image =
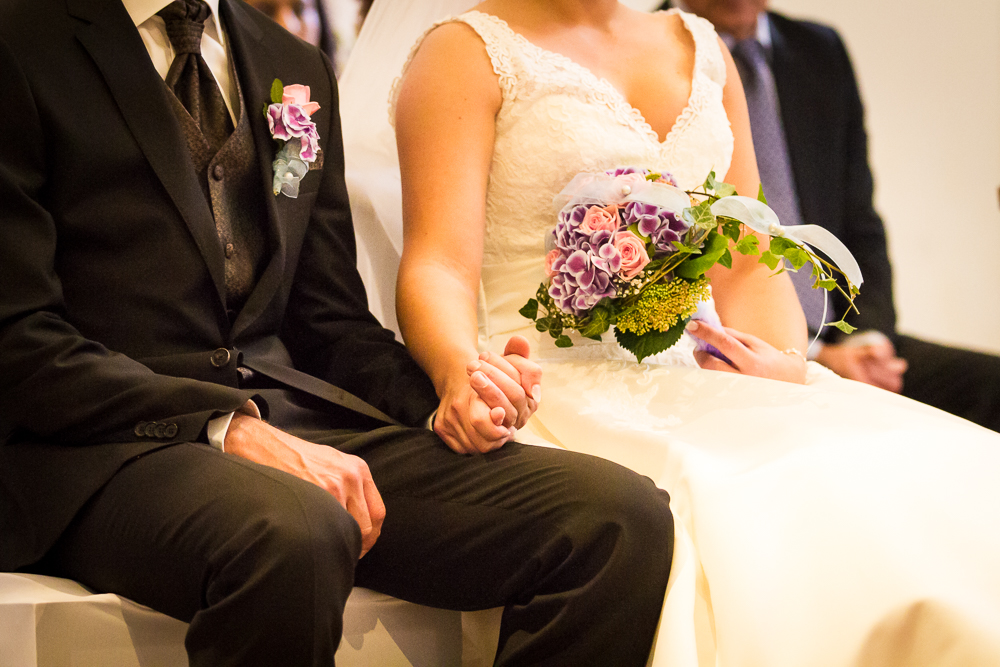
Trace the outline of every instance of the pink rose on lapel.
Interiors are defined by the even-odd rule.
[[[293,84],[283,87],[282,96],[282,103],[286,105],[292,104],[298,105],[307,116],[312,117],[310,116],[321,107],[318,103],[310,101],[310,90],[309,86],[297,84]]]
[[[271,104],[265,107],[264,112],[273,138],[279,142],[280,148],[273,163],[274,175],[273,191],[275,195],[282,193],[290,197],[297,197],[300,182],[319,155],[319,134],[310,116],[320,108],[319,103],[309,101],[310,91],[308,86],[296,84],[285,86],[276,78],[271,87]]]

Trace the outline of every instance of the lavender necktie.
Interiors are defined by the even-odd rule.
[[[776,88],[763,46],[754,38],[739,41],[731,51],[743,84],[747,101],[754,145],[760,176],[768,203],[777,215],[782,225],[802,225],[801,213],[795,189],[786,140],[780,115]],[[811,265],[807,264],[791,277],[811,331],[818,331],[823,323],[824,290],[812,289]]]

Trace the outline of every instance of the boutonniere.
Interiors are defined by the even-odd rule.
[[[320,107],[319,103],[309,101],[310,91],[308,86],[296,84],[285,86],[276,78],[271,87],[271,104],[265,107],[264,112],[273,138],[279,142],[279,149],[273,162],[273,190],[275,197],[280,193],[295,199],[299,191],[299,182],[310,169],[319,169],[322,165],[322,152],[318,145],[319,137],[315,124],[310,118]]]

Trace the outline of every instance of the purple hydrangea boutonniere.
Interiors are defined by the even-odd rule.
[[[276,196],[280,193],[295,199],[298,194],[300,181],[309,170],[321,166],[321,150],[318,145],[319,137],[315,124],[310,117],[321,107],[318,103],[309,101],[310,87],[296,84],[285,86],[276,78],[271,87],[271,104],[265,107],[264,112],[273,138],[279,142],[279,149],[273,162],[274,177],[273,182],[273,191]]]

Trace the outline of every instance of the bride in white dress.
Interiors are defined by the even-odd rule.
[[[372,95],[386,95],[385,71],[403,66],[391,56],[437,19],[472,5],[460,0],[376,2],[344,77],[342,95],[349,182],[375,306],[386,310],[403,216],[407,222],[397,304],[405,340],[438,386],[444,416],[457,396],[450,388],[482,349],[500,353],[511,335],[525,335],[542,370],[542,401],[517,437],[602,456],[647,475],[671,493],[677,536],[672,575],[652,662],[658,665],[1000,665],[1000,436],[960,419],[867,385],[847,381],[785,349],[805,349],[805,325],[790,283],[749,260],[710,273],[719,312],[730,333],[698,332],[725,351],[742,372],[702,355],[696,364],[691,337],[641,365],[610,340],[558,349],[517,312],[544,279],[544,235],[554,224],[551,199],[577,173],[627,165],[671,172],[684,189],[699,184],[711,168],[746,194],[756,193],[757,176],[743,95],[730,58],[707,22],[683,13],[640,14],[609,0],[492,0],[425,33],[393,94],[402,172],[402,200],[388,125],[371,108]],[[457,451],[494,448],[514,435],[509,423],[487,433],[439,418],[438,430]]]

